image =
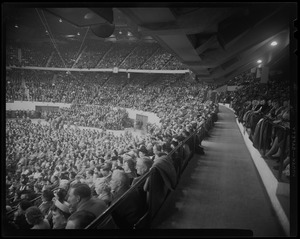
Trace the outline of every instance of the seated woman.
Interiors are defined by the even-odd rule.
[[[25,215],[26,219],[29,224],[33,225],[34,226],[30,229],[51,229],[50,225],[47,219],[44,219],[44,215],[43,214],[39,208],[35,206],[31,206],[33,207],[30,207],[26,210]]]
[[[58,189],[54,191],[54,196],[52,199],[53,204],[52,205],[50,208],[48,215],[46,217],[50,224],[53,229],[61,229],[61,228],[54,228],[56,227],[54,224],[54,216],[58,217],[59,212],[56,210],[59,209],[66,214],[62,216],[64,216],[67,217],[70,212],[69,211],[69,204],[66,200],[67,192],[65,189],[61,188]],[[58,220],[63,219],[63,218],[59,217]],[[61,225],[59,225],[59,227],[63,226]],[[66,208],[67,206],[67,210]]]

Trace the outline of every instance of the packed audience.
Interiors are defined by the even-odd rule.
[[[82,46],[80,42],[66,41],[59,41],[55,43],[55,47],[50,42],[46,43],[38,43],[34,42],[28,43],[9,43],[6,48],[6,66],[30,66],[47,67],[70,68],[82,68],[86,69],[95,68],[110,68],[117,67],[124,69],[167,70],[179,70],[187,69],[182,63],[161,47],[156,43],[147,43],[141,42],[137,44],[120,42],[115,43],[89,40],[86,40]]]
[[[209,115],[217,109],[216,105],[204,101],[205,86],[183,81],[184,76],[159,74],[124,74],[83,72],[59,72],[13,69],[7,71],[7,80],[6,101],[33,101],[71,103],[71,108],[60,108],[58,112],[7,111],[6,134],[6,202],[7,217],[5,222],[10,229],[83,229],[136,183],[140,177],[154,167],[165,170],[164,157],[171,149],[191,133],[201,128]],[[88,43],[80,47],[77,43],[68,45],[59,42],[56,49],[45,44],[30,44],[10,45],[7,49],[6,66],[32,66],[90,68],[109,68],[113,67],[141,69],[185,69],[178,61],[156,44],[119,44],[104,43],[100,46]],[[146,210],[146,197],[147,185],[134,192],[123,203],[127,205],[127,210],[115,210],[108,222],[100,228],[131,228]],[[157,113],[161,120],[161,126],[150,123],[146,125],[146,133],[136,137],[128,131],[118,136],[106,130],[123,130],[134,125],[124,108],[129,108]],[[46,123],[32,122],[32,118],[44,118]],[[172,188],[175,184],[175,167],[172,173]],[[13,213],[9,213],[15,207],[19,209]],[[190,151],[187,147],[187,156]]]
[[[248,74],[247,79],[238,90],[234,92],[232,105],[238,119],[242,123],[249,134],[249,138],[253,141],[253,146],[257,148],[263,157],[269,160],[280,162],[280,158],[283,157],[283,174],[288,178],[290,173],[289,166],[289,145],[290,137],[289,133],[290,125],[290,114],[294,115],[294,109],[290,106],[289,91],[289,81],[283,78],[278,80],[271,77],[267,84],[261,84],[259,78],[256,78],[254,74],[251,78]],[[280,167],[280,164],[273,166],[273,169],[278,171]]]
[[[63,124],[80,126],[89,127],[112,130],[122,130],[133,127],[133,122],[129,119],[127,111],[124,109],[115,109],[108,107],[97,105],[78,105],[74,104],[69,108],[62,108],[57,112],[49,112],[46,116],[48,122],[52,122],[58,125],[54,127],[61,128]]]
[[[139,81],[141,75],[135,77],[123,87],[119,86],[120,82],[112,80],[100,85],[98,79],[91,80],[83,74],[75,76],[61,75],[54,76],[46,72],[38,76],[46,76],[45,84],[38,84],[35,79],[29,77],[33,72],[27,72],[22,73],[11,72],[9,78],[12,83],[16,74],[25,83],[26,87],[35,87],[36,83],[42,92],[54,82],[54,86],[53,94],[48,96],[49,101],[59,101],[58,94],[54,92],[61,92],[57,85],[65,86],[63,89],[75,91],[72,108],[62,108],[59,112],[46,114],[49,124],[32,123],[28,115],[18,115],[17,119],[7,121],[6,134],[6,158],[7,168],[6,183],[7,205],[11,207],[19,205],[20,209],[14,215],[14,219],[8,221],[16,227],[36,229],[41,228],[82,228],[85,224],[80,222],[81,218],[90,218],[83,221],[91,221],[100,214],[132,185],[136,183],[136,179],[150,169],[156,154],[160,156],[155,145],[171,144],[173,139],[180,136],[185,138],[188,132],[199,129],[210,113],[216,110],[216,106],[208,102],[203,102],[203,94],[205,87],[187,82],[180,82],[180,76],[169,75],[156,80],[160,83],[156,86]],[[121,108],[130,108],[154,112],[160,115],[162,125],[148,124],[146,135],[134,136],[129,132],[116,136],[105,129],[122,129],[126,127],[124,123],[129,115]],[[107,224],[106,228],[131,228],[136,219],[141,216],[145,206],[141,204],[135,217],[131,218],[124,212],[115,212],[112,222]],[[69,191],[63,198],[57,199],[54,193],[50,193],[57,188]],[[99,130],[90,130],[77,127],[65,127],[74,124],[80,126],[99,127]],[[76,204],[78,197],[88,205],[93,204],[96,208]],[[29,201],[39,195],[43,196],[40,202],[33,203]],[[79,76],[86,77],[86,81],[79,86]],[[99,89],[98,95],[93,95],[93,89]],[[22,224],[15,219],[22,216]],[[74,190],[80,184],[86,185]],[[134,198],[139,197],[140,194],[130,196]],[[32,80],[28,83],[26,76]],[[117,175],[116,170],[122,171]],[[136,199],[138,203],[143,202]],[[22,206],[25,201],[27,205]],[[88,217],[89,212],[93,213]],[[115,182],[120,180],[120,184]],[[116,185],[125,185],[120,187]]]

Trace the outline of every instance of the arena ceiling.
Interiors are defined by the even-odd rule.
[[[293,37],[290,33],[296,30],[289,28],[293,27],[293,21],[296,17],[295,11],[296,5],[292,3],[251,3],[246,4],[206,3],[200,3],[189,6],[170,4],[175,6],[170,6],[166,3],[160,6],[150,6],[145,7],[141,4],[137,4],[133,7],[68,7],[42,7],[36,8],[30,7],[8,8],[5,15],[7,39],[31,38],[29,39],[49,40],[49,33],[45,33],[45,23],[49,25],[52,33],[56,38],[65,39],[79,40],[85,37],[96,40],[113,38],[130,40],[143,39],[141,40],[153,39],[187,66],[197,77],[200,81],[211,82],[224,82],[258,65],[257,60],[262,60],[262,65],[267,67],[279,62],[286,65],[290,51],[290,42]],[[278,42],[276,46],[269,45],[274,41]],[[92,31],[86,31],[88,26]]]

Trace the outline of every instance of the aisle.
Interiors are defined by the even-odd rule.
[[[284,236],[284,233],[276,217],[267,194],[236,123],[233,112],[225,107],[220,105],[219,119],[210,133],[210,137],[202,142],[205,150],[205,155],[201,156],[195,155],[187,167],[183,174],[175,192],[170,196],[154,222],[152,223],[153,228],[168,229],[206,229],[210,228],[221,229],[248,229],[252,230],[254,236]]]

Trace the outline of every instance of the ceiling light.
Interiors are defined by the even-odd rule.
[[[84,17],[84,19],[88,20],[93,18],[94,16],[95,18],[95,14],[91,12],[87,13]]]
[[[17,24],[13,27],[18,28],[19,28],[19,26]]]
[[[278,43],[275,41],[274,40],[271,44],[271,46],[276,46]]]
[[[257,63],[260,63],[258,64],[262,63],[262,60],[258,60]]]
[[[122,31],[119,31],[119,34],[122,34]]]
[[[80,34],[78,31],[77,35],[79,36]]]
[[[62,21],[61,17],[59,20],[60,24]]]

